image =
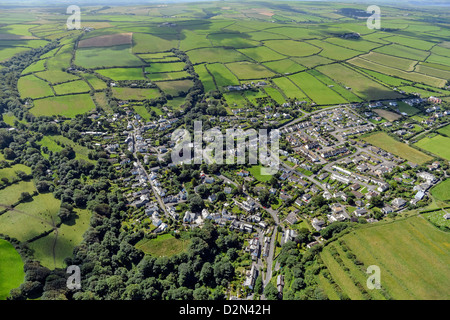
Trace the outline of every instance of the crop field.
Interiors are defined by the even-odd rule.
[[[437,229],[421,217],[417,216],[387,224],[376,225],[358,230],[344,236],[341,242],[335,242],[325,248],[321,255],[339,289],[352,299],[363,299],[368,296],[377,299],[441,299],[447,295],[450,284],[448,276],[450,259],[447,254],[450,235]],[[364,290],[367,277],[365,270],[370,264],[379,266],[381,274],[381,290]],[[356,265],[349,257],[348,253],[352,253],[363,265]],[[336,252],[332,256],[332,246]],[[348,271],[343,270],[343,266],[347,266]]]
[[[327,105],[347,102],[344,98],[327,86],[318,80],[312,75],[306,72],[302,72],[289,76],[289,79],[293,81],[297,86],[301,88],[304,93],[311,99],[319,105]]]
[[[393,99],[402,97],[400,94],[386,87],[345,66],[340,64],[331,64],[333,65],[318,67],[317,69],[324,74],[343,86],[351,88],[352,93],[353,93],[360,97],[368,100],[389,99]]]
[[[240,79],[242,80],[257,79],[261,79],[273,76],[274,73],[261,65],[249,62],[237,62],[233,63],[229,63],[226,65],[228,69]]]
[[[54,89],[56,94],[59,95],[65,95],[75,93],[85,93],[90,91],[90,87],[89,86],[85,81],[81,80],[76,80],[78,81],[74,81],[61,84],[53,86],[53,90]]]
[[[442,158],[450,161],[450,150],[448,147],[450,144],[450,138],[442,136],[438,134],[430,138],[426,137],[420,140],[416,143],[414,145],[420,148],[430,152]]]
[[[69,117],[74,117],[75,115],[84,113],[96,108],[95,105],[91,98],[89,94],[78,94],[76,95],[72,95],[53,97],[36,100],[34,102],[34,107],[30,110],[33,114],[37,116],[41,115],[48,116],[57,115],[61,115]]]
[[[18,84],[18,89],[20,94],[24,97],[35,98],[39,98],[53,96],[53,92],[49,84],[45,81],[33,75],[27,75],[29,76],[24,76],[19,79]]]
[[[435,44],[435,43],[412,38],[408,37],[400,36],[393,36],[384,38],[386,40],[402,45],[426,51],[430,50]]]
[[[126,87],[122,88],[118,87],[114,87],[113,89],[112,87],[113,96],[118,99],[121,100],[135,100],[154,99],[161,96],[160,91],[156,88],[128,88]]]
[[[411,162],[420,165],[428,161],[432,160],[432,157],[427,155],[422,152],[396,140],[387,134],[383,132],[379,132],[370,135],[364,138],[365,141],[373,145],[393,154],[398,156]]]
[[[113,68],[109,69],[106,69],[96,70],[96,72],[104,76],[112,79],[116,81],[125,80],[146,80],[142,68]]]
[[[435,186],[431,189],[431,194],[437,199],[443,201],[450,201],[450,179],[446,179]]]
[[[287,74],[299,72],[305,70],[305,68],[299,64],[290,59],[283,59],[285,60],[281,60],[263,63],[263,65],[267,67],[269,69],[281,74]]]
[[[386,85],[393,87],[398,87],[403,85],[407,85],[411,84],[411,81],[391,76],[389,76],[385,74],[371,70],[359,67],[358,66],[358,70],[381,82]]]
[[[0,279],[3,279],[0,282],[0,300],[5,300],[9,296],[10,290],[19,287],[22,282],[24,281],[25,275],[23,268],[24,264],[20,255],[10,243],[5,240],[0,239]]]
[[[431,67],[424,65],[417,65],[415,69],[418,73],[426,74],[427,75],[437,77],[443,79],[450,79],[450,71],[443,70]]]

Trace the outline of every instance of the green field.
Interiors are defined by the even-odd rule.
[[[40,60],[38,60],[38,61],[32,64],[28,67],[22,71],[22,75],[24,75],[45,70],[45,64],[46,60],[44,59]]]
[[[23,268],[24,264],[19,254],[15,249],[12,244],[0,238],[0,300],[5,300],[9,295],[10,290],[19,287],[25,278],[25,274]]]
[[[272,79],[276,86],[277,86],[281,89],[288,98],[305,99],[307,99],[306,95],[291,81],[287,78],[283,77],[279,78]]]
[[[440,210],[442,211],[437,211],[426,213],[423,214],[424,217],[430,221],[430,222],[439,227],[445,227],[449,229],[450,229],[450,221],[449,219],[445,219],[444,216],[449,212],[446,210]]]
[[[446,125],[448,126],[445,126],[439,129],[438,130],[439,133],[448,137],[450,137],[450,125]]]
[[[205,64],[200,64],[202,65],[198,65],[194,66],[194,71],[198,74],[201,81],[203,85],[205,92],[208,92],[217,89],[215,83],[214,84],[214,79],[210,73],[209,73],[207,68]]]
[[[182,71],[185,66],[185,63],[181,62],[172,62],[168,63],[152,63],[150,67],[146,67],[145,70],[146,72],[151,73],[167,72]]]
[[[19,181],[19,182],[12,184],[5,188],[0,190],[0,205],[7,206],[11,205],[18,201],[20,196],[21,192],[29,192],[31,195],[36,189],[33,182],[29,181]]]
[[[420,165],[428,161],[432,160],[432,157],[427,155],[422,152],[396,140],[391,137],[387,134],[383,132],[378,132],[363,138],[365,141],[384,150],[400,157],[407,160]]]
[[[176,239],[172,235],[168,234],[163,234],[152,240],[145,239],[140,241],[136,244],[136,248],[142,250],[145,254],[150,254],[156,257],[164,256],[169,257],[173,255],[178,254],[182,252],[187,249],[188,244],[186,240]]]
[[[204,62],[209,63],[219,62],[224,63],[239,61],[245,61],[249,59],[241,53],[233,49],[217,48],[202,48],[189,51],[187,53],[192,63],[196,64]]]
[[[83,48],[79,48],[76,52],[74,64],[87,68],[115,67],[128,66],[140,66],[144,64],[143,61],[131,53],[131,49],[129,45],[119,45],[121,46],[103,47]]]
[[[343,103],[348,102],[344,98],[327,86],[318,80],[312,75],[306,72],[302,72],[287,77],[294,82],[297,86],[301,88],[306,95],[313,100],[316,104],[321,105],[327,105]]]
[[[75,93],[86,93],[90,91],[90,87],[89,86],[85,81],[81,80],[76,80],[78,81],[74,81],[61,84],[53,86],[54,90],[57,95],[65,95]]]
[[[64,260],[66,258],[72,256],[74,248],[83,241],[83,235],[88,229],[91,216],[89,210],[75,209],[76,215],[68,224],[63,224],[58,228],[57,233],[55,231],[44,237],[30,243],[29,242],[29,247],[34,250],[34,257],[40,261],[42,265],[50,269],[66,267]]]
[[[263,62],[270,61],[279,60],[284,58],[284,56],[269,48],[264,46],[260,46],[256,47],[237,50],[240,52],[254,60],[258,62]]]
[[[281,54],[286,56],[299,57],[310,56],[318,53],[321,51],[320,47],[314,46],[306,42],[295,41],[291,40],[270,40],[268,41],[264,41],[264,45],[269,48]]]
[[[185,93],[193,86],[193,82],[190,80],[176,80],[174,81],[173,81],[156,82],[156,85],[163,91],[167,94],[169,94],[175,97],[175,96],[179,96],[180,91],[181,92]]]
[[[419,50],[414,48],[406,47],[401,45],[395,44],[391,44],[393,45],[384,46],[380,48],[376,49],[373,50],[376,52],[383,53],[389,55],[395,56],[408,59],[415,60],[423,61],[428,57],[429,53],[427,51]]]
[[[434,299],[441,299],[448,296],[450,281],[447,275],[450,270],[450,258],[448,254],[448,247],[450,239],[450,234],[440,231],[424,219],[417,216],[391,223],[376,225],[355,231],[342,237],[343,243],[358,260],[362,262],[364,266],[358,266],[353,263],[344,252],[340,243],[334,242],[332,246],[337,247],[338,255],[331,255],[330,246],[326,247],[321,255],[328,269],[339,288],[343,292],[351,299],[364,299],[362,288],[368,296],[377,299]],[[369,290],[366,286],[367,275],[364,270],[370,265],[377,265],[380,269],[381,290]],[[349,267],[350,271],[344,271],[338,262],[339,258]]]
[[[33,75],[29,75],[20,78],[18,82],[18,90],[22,97],[27,98],[25,97],[34,98],[39,98],[44,97],[53,96],[53,92],[51,88],[48,83],[40,79]]]
[[[145,80],[147,79],[144,75],[142,68],[112,68],[110,69],[106,69],[96,70],[96,72],[104,76],[116,81],[125,80]]]
[[[236,62],[234,63],[230,63],[225,66],[229,69],[240,79],[244,80],[255,79],[261,79],[273,76],[274,73],[261,65],[249,62]]]
[[[440,157],[450,161],[450,150],[448,147],[450,144],[450,138],[440,135],[436,135],[430,138],[426,137],[420,140],[416,143],[414,145],[420,148],[430,152]]]
[[[270,180],[273,177],[270,175],[265,175],[261,173],[261,169],[264,167],[260,165],[255,165],[250,167],[249,166],[248,170],[255,179],[262,182],[266,182]]]
[[[283,74],[287,74],[299,72],[305,70],[305,68],[297,63],[290,59],[285,59],[283,60],[275,61],[263,63],[263,65],[272,70],[278,73]]]
[[[147,88],[149,89],[141,88],[130,88],[126,87],[122,88],[118,87],[114,87],[113,89],[112,87],[113,96],[118,99],[123,100],[135,100],[154,99],[161,96],[160,91],[156,88]]]
[[[30,110],[34,115],[38,116],[42,115],[44,116],[61,115],[69,117],[74,117],[78,114],[82,114],[96,108],[95,105],[91,98],[89,94],[75,94],[77,95],[60,96],[41,99],[34,101],[34,107]]]
[[[206,67],[209,72],[214,78],[215,83],[219,88],[222,87],[232,85],[239,85],[239,79],[224,65],[220,63],[215,63],[213,64],[208,64]]]
[[[10,180],[10,181],[17,176],[16,172],[21,171],[26,173],[27,174],[31,174],[31,168],[22,164],[16,164],[9,167],[8,167],[0,169],[0,179],[2,178],[6,178]]]

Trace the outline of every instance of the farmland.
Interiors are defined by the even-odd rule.
[[[47,115],[49,116],[58,114],[63,115],[70,117],[74,117],[75,115],[84,113],[96,108],[95,105],[91,98],[88,94],[79,94],[77,95],[71,95],[55,97],[46,98],[37,100],[34,101],[35,106],[31,110],[32,113],[38,116],[41,115]]]
[[[440,231],[421,217],[416,216],[407,219],[362,229],[344,236],[341,240],[328,245],[322,254],[325,264],[338,285],[339,290],[343,292],[351,299],[362,299],[366,297],[360,289],[366,282],[365,268],[370,265],[376,265],[380,267],[381,275],[381,290],[364,291],[367,296],[377,299],[440,299],[448,293],[449,280],[446,275],[449,271],[449,256],[444,253],[448,251],[447,245],[449,241],[450,235]],[[352,253],[364,266],[357,266],[348,257],[348,252]],[[344,271],[340,263],[346,265],[351,271]]]
[[[396,140],[391,137],[384,132],[380,132],[368,136],[364,138],[365,141],[373,145],[381,148],[388,152],[389,152],[402,158],[417,164],[422,164],[432,159],[432,157],[427,155],[422,152]]]
[[[14,288],[19,287],[24,280],[25,276],[23,269],[23,263],[21,258],[18,253],[10,243],[0,238],[0,279],[3,279],[0,283],[0,300],[5,300],[9,295],[10,290]]]
[[[413,145],[430,152],[442,158],[446,159],[450,161],[450,150],[448,147],[450,142],[450,138],[442,136],[438,134],[431,137],[426,137],[422,139]]]

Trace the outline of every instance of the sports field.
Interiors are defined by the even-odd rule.
[[[422,152],[394,139],[384,132],[378,132],[362,138],[367,142],[384,150],[419,165],[431,160],[432,160],[432,157]]]
[[[448,246],[450,242],[450,234],[440,231],[419,215],[409,218],[385,224],[375,225],[352,232],[342,237],[342,244],[338,241],[333,242],[325,248],[321,256],[337,285],[337,290],[343,292],[351,299],[363,299],[367,298],[384,299],[442,299],[449,296],[450,280],[447,275],[450,271],[450,257],[448,253]],[[369,265],[377,265],[380,269],[381,290],[369,290],[365,284],[368,276],[365,272]],[[360,261],[362,265],[357,265],[354,261]]]

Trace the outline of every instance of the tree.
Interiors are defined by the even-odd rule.
[[[199,196],[197,195],[193,195],[189,200],[189,205],[190,211],[195,212],[201,212],[201,211],[204,207],[204,203],[203,199]]]
[[[384,203],[381,197],[382,196],[375,196],[373,197],[372,197],[370,201],[371,205],[372,205],[376,207],[380,208],[382,207]]]
[[[278,300],[278,291],[276,287],[275,287],[270,281],[264,289],[264,294],[267,300]]]
[[[74,214],[73,208],[70,204],[66,203],[62,203],[58,215],[62,222],[66,222],[70,220],[72,220],[71,219],[75,213]]]
[[[28,201],[32,199],[32,197],[29,192],[22,192],[19,198],[20,203],[21,202],[26,201]]]
[[[13,150],[9,148],[5,148],[3,151],[5,159],[10,160],[12,160],[16,158],[17,156]]]
[[[255,281],[254,289],[253,289],[255,293],[260,294],[262,294],[263,290],[263,283],[261,274],[260,274]]]

